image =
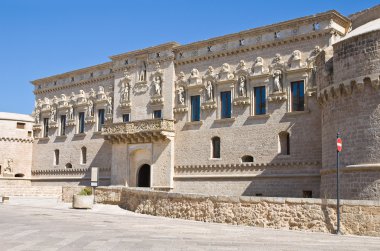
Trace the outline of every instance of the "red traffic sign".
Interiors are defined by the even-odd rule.
[[[337,151],[340,152],[342,151],[342,139],[341,138],[337,138]]]

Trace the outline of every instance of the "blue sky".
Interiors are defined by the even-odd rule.
[[[341,0],[327,0],[313,1],[309,0],[255,1],[194,0],[190,1],[148,0],[123,1],[109,0],[100,1],[96,0],[0,0],[0,87],[0,112],[32,113],[34,103],[33,89],[29,81],[101,63],[108,61],[109,56],[171,41],[183,44],[287,20],[334,9],[345,15],[379,4],[379,0],[375,1]]]

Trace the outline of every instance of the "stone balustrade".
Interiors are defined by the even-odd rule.
[[[111,142],[118,141],[122,141],[128,143],[140,143],[151,142],[156,140],[165,139],[168,134],[166,133],[174,133],[174,121],[165,119],[151,119],[147,120],[134,121],[127,123],[116,123],[105,125],[102,130],[102,134],[106,140],[110,140]]]

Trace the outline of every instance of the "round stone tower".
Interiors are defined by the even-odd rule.
[[[379,80],[380,72],[380,19],[375,19],[354,29],[327,51],[323,51],[317,58],[317,79],[319,90],[318,94],[322,109],[322,159],[321,182],[321,198],[336,198],[336,133],[340,132],[343,143],[343,150],[341,154],[340,175],[340,194],[342,199],[380,199],[380,84]]]

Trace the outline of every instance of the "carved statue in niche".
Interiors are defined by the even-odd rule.
[[[87,116],[89,117],[93,117],[94,115],[94,104],[92,100],[90,99],[88,100],[87,111]]]
[[[161,96],[161,94],[162,86],[161,88],[162,81],[160,76],[155,76],[153,80],[154,87],[155,93],[155,95]]]
[[[185,102],[184,95],[184,89],[181,85],[181,87],[179,87],[177,91],[178,97],[178,104],[180,105],[184,105],[184,100]]]
[[[50,111],[50,121],[55,122],[56,120],[56,108],[54,107],[52,107]]]
[[[13,173],[13,169],[12,167],[13,163],[13,159],[9,158],[8,160],[7,158],[6,165],[6,166],[4,170],[4,173]]]
[[[142,64],[140,72],[138,78],[139,82],[142,82],[146,80],[146,64],[144,61],[143,64]]]
[[[48,98],[46,96],[44,99],[44,104],[46,105],[50,105],[50,102]]]
[[[194,69],[191,70],[191,77],[196,78],[194,77],[199,77],[199,71],[198,70],[194,68]]]
[[[124,81],[130,80],[130,76],[128,70],[125,70],[123,73],[124,77]]]
[[[73,105],[70,105],[69,108],[69,120],[73,120],[74,118],[74,110]]]
[[[242,96],[246,96],[246,77],[244,76],[240,76],[239,79],[238,83],[239,85],[239,96],[244,97]]]
[[[281,70],[275,70],[273,73],[273,79],[274,77],[273,84],[273,92],[282,92],[282,74]]]
[[[103,86],[99,86],[98,90],[98,94],[104,94],[105,93],[104,88]]]
[[[107,114],[112,114],[112,97],[108,97],[107,102]]]
[[[121,100],[122,102],[126,102],[130,100],[129,93],[130,93],[129,90],[130,88],[129,83],[124,83],[122,88],[121,95]]]
[[[213,86],[211,81],[207,81],[206,84],[206,89],[207,101],[213,101]]]
[[[79,96],[81,97],[85,97],[85,92],[82,90],[79,91]]]
[[[35,123],[35,124],[39,124],[40,122],[40,109],[37,107],[36,107],[34,115]]]

